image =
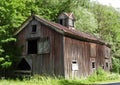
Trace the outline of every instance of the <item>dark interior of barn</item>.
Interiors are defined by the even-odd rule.
[[[28,54],[37,54],[37,40],[36,39],[34,40],[28,40]]]
[[[24,58],[20,61],[20,62],[17,67],[17,70],[31,70],[31,67],[30,66]]]

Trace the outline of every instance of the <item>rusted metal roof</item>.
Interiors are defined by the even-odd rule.
[[[48,26],[52,29],[66,36],[67,36],[81,40],[84,40],[90,42],[104,44],[110,46],[104,42],[104,41],[99,38],[98,38],[95,36],[87,33],[81,32],[77,30],[73,29],[70,29],[57,23],[48,21],[49,20],[46,20],[37,15],[33,15],[29,17],[20,27],[18,31],[16,31],[15,35],[19,34],[19,32],[23,30],[28,23],[34,18],[41,22],[42,23]]]

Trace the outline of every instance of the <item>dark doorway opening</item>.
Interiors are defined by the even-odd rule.
[[[31,70],[31,67],[30,66],[24,58],[20,61],[20,62],[17,67],[17,70]]]
[[[37,54],[37,39],[33,40],[28,40],[28,54]]]

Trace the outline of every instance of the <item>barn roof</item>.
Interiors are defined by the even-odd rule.
[[[28,18],[19,28],[20,29],[16,31],[14,35],[18,35],[29,23],[33,18],[39,21],[47,26],[48,26],[52,29],[60,33],[60,34],[64,34],[62,35],[66,36],[80,40],[84,40],[84,41],[96,43],[108,45],[109,47],[109,45],[99,38],[98,38],[95,36],[87,33],[81,32],[77,30],[72,29],[68,29],[68,28],[57,23],[46,20],[41,17],[37,15],[32,15],[29,17]]]

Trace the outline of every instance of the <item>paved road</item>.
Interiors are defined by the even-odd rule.
[[[119,83],[115,83],[103,84],[98,84],[101,85],[120,85],[120,81]]]

